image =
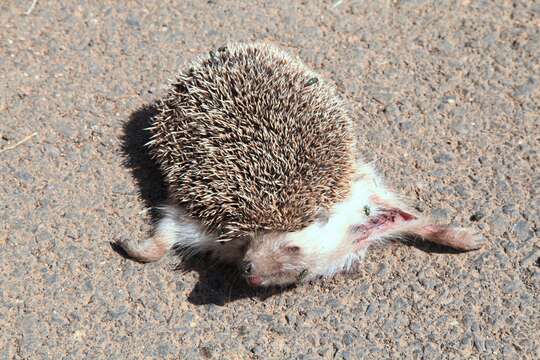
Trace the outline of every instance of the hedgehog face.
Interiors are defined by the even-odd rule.
[[[343,241],[346,237],[348,228],[342,221],[331,220],[319,220],[298,231],[278,233],[271,233],[254,236],[249,245],[240,267],[244,277],[253,286],[283,286],[310,280],[335,272],[334,265],[336,261],[342,258],[344,251],[347,251],[347,247],[343,247]]]
[[[306,274],[307,265],[305,259],[305,249],[295,244],[290,237],[290,233],[275,233],[256,236],[252,241],[240,266],[240,270],[250,285],[255,286],[283,286],[298,282],[303,279]]]

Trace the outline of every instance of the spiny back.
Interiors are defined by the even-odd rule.
[[[219,233],[222,239],[258,231],[291,231],[301,229],[315,220],[320,210],[327,209],[348,194],[353,171],[354,143],[352,124],[334,88],[298,61],[273,46],[258,44],[232,44],[218,49],[194,62],[188,70],[180,73],[167,96],[161,100],[152,126],[153,138],[149,145],[167,180],[171,197],[186,208],[189,213],[198,218],[210,229]]]

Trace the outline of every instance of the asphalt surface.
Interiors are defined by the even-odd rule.
[[[139,359],[143,358],[304,359],[385,359],[408,358],[441,359],[538,359],[540,355],[540,277],[539,210],[540,4],[536,1],[397,1],[194,1],[66,2],[25,0],[0,3],[0,359]],[[281,292],[249,290],[235,275],[199,261],[175,270],[178,259],[171,255],[161,263],[142,265],[126,260],[112,248],[109,242],[128,237],[145,238],[165,191],[159,175],[142,147],[149,113],[143,109],[165,93],[168,78],[198,54],[235,40],[269,40],[290,51],[333,82],[348,99],[365,158],[375,161],[391,183],[425,212],[441,220],[480,229],[488,241],[484,250],[459,255],[423,246],[397,244],[373,249],[357,273]]]

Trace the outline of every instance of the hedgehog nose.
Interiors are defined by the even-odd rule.
[[[240,266],[241,270],[244,275],[250,275],[253,267],[251,262],[247,261],[243,261]]]

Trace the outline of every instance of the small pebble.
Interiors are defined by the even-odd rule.
[[[351,345],[354,341],[354,338],[350,333],[346,333],[343,337],[343,343],[347,346]]]
[[[385,264],[381,263],[379,266],[379,268],[376,275],[378,277],[383,277],[387,272],[387,266]]]
[[[508,222],[505,217],[501,216],[502,215],[497,215],[495,216],[494,216],[491,222],[491,226],[493,230],[496,235],[499,235],[507,231],[508,227]]]
[[[372,304],[371,304],[367,307],[366,314],[368,316],[369,316],[373,314],[376,310],[376,305]]]
[[[512,215],[516,212],[515,209],[515,205],[513,204],[507,204],[503,206],[502,207],[502,212],[507,215]]]
[[[17,171],[15,174],[17,178],[24,182],[29,182],[33,181],[34,177],[27,172],[25,171]]]
[[[130,26],[137,28],[141,27],[140,26],[139,20],[134,15],[130,14],[131,15],[128,15],[126,19],[126,23]]]
[[[470,221],[476,222],[481,220],[485,215],[483,212],[479,211],[477,211],[470,217]]]
[[[456,102],[456,97],[454,96],[445,96],[442,98],[442,102],[446,104],[455,104]]]
[[[529,235],[529,224],[524,220],[520,220],[515,224],[513,228],[513,232],[520,241],[523,241],[527,239]]]
[[[518,87],[514,93],[514,96],[519,97],[525,96],[529,96],[536,89],[538,85],[538,81],[532,78],[529,78],[526,83]]]
[[[273,317],[271,315],[263,314],[259,316],[259,319],[267,322],[271,322],[273,319]]]
[[[255,347],[250,351],[254,354],[258,356],[261,356],[264,352],[264,350],[262,346],[259,345]]]
[[[435,163],[445,163],[450,161],[453,160],[453,156],[451,154],[447,153],[443,153],[436,156],[434,158]]]
[[[485,351],[485,345],[483,340],[477,337],[475,337],[474,340],[474,345],[479,352],[481,352]]]
[[[162,344],[158,346],[158,351],[159,355],[163,358],[165,358],[169,355],[170,351],[168,344]]]

